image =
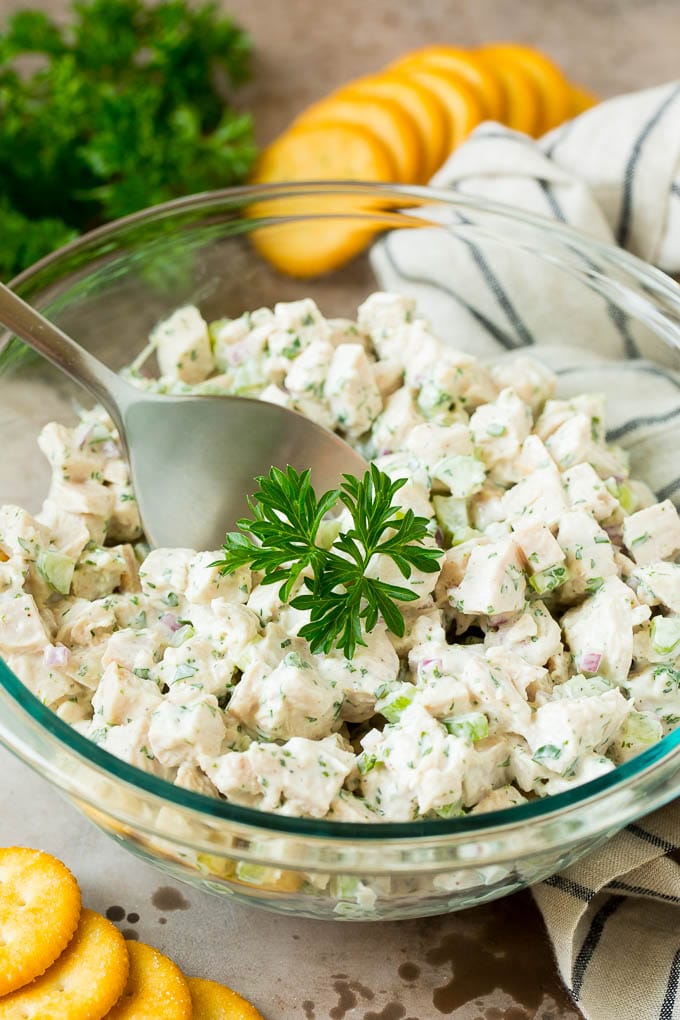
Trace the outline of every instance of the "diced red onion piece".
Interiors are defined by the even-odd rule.
[[[54,646],[50,645],[44,650],[44,661],[47,666],[62,666],[66,664],[70,657],[70,650],[63,645],[59,644]]]
[[[442,665],[442,660],[439,658],[429,658],[424,660],[423,660],[421,665],[423,669],[430,667],[433,667],[437,669],[441,669]]]
[[[592,651],[589,651],[582,654],[580,662],[581,669],[585,672],[590,673],[597,673],[603,657],[601,653]]]
[[[173,632],[177,631],[181,628],[182,624],[179,623],[178,619],[175,615],[168,613],[161,617],[160,622]]]
[[[78,444],[78,449],[83,449],[88,442],[92,435],[94,430],[94,424],[91,424],[86,430]]]

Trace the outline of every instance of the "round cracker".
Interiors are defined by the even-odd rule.
[[[227,987],[212,981],[190,976],[187,980],[190,991],[193,1007],[193,1020],[265,1020],[252,1004]]]
[[[129,960],[125,941],[114,925],[97,913],[84,908],[74,935],[66,949],[47,971],[30,984],[0,999],[0,1020],[44,1020],[57,1017],[61,1020],[101,1020],[109,1011],[124,990],[129,972]]]
[[[44,973],[63,952],[76,930],[81,910],[81,898],[76,880],[64,864],[47,853],[23,847],[0,848],[0,996],[15,991]]]
[[[167,957],[154,948],[135,941],[127,941],[130,960],[130,970],[127,984],[120,999],[107,1016],[106,1020],[157,1020],[192,1020],[192,1003],[188,984],[178,967]]]

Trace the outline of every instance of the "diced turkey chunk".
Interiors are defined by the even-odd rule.
[[[439,813],[445,817],[471,800],[475,802],[499,783],[499,762],[505,750],[501,745],[491,757],[483,755],[461,737],[450,734],[419,705],[414,704],[404,710],[397,724],[387,726],[381,733],[373,729],[361,740],[366,761],[374,763],[362,778],[361,787],[365,800],[379,814],[385,814],[397,820],[407,820],[417,814]],[[473,797],[465,787],[465,777],[475,788]]]
[[[139,574],[143,592],[150,597],[159,599],[184,592],[186,588],[189,569],[196,555],[193,550],[185,549],[155,549],[150,552],[141,565]],[[171,599],[166,604],[171,605],[175,600]]]
[[[256,664],[246,669],[231,699],[230,710],[245,724],[268,739],[284,740],[296,734],[313,739],[326,735],[333,729],[343,701],[342,691],[336,689],[336,684],[323,676],[305,659],[293,651],[270,673],[265,666]]]
[[[310,298],[304,298],[298,301],[288,302],[279,302],[274,305],[274,318],[277,326],[281,329],[294,333],[302,338],[304,347],[314,340],[329,340],[331,332],[331,328],[324,318],[316,303]]]
[[[553,396],[557,385],[557,378],[553,372],[536,359],[520,355],[497,361],[491,368],[491,375],[499,389],[512,388],[523,402],[530,407],[535,416],[539,413],[547,400]]]
[[[534,760],[550,771],[563,775],[572,768],[581,756],[590,751],[601,753],[606,751],[631,709],[631,705],[617,688],[595,696],[562,699],[544,704],[537,709],[532,726],[527,738]]]
[[[75,430],[53,422],[46,425],[42,430],[38,439],[38,444],[53,470],[59,474],[66,481],[80,482],[85,481],[102,470],[104,459],[98,445],[86,442],[89,425],[85,431],[82,426]]]
[[[5,505],[0,508],[0,549],[7,557],[18,556],[28,560],[36,560],[40,551],[49,544],[49,534],[46,528],[19,506]]]
[[[229,574],[220,574],[220,567],[212,565],[221,559],[223,553],[215,552],[203,552],[195,555],[190,562],[187,575],[186,588],[186,596],[190,602],[198,604],[207,604],[217,597],[233,603],[246,603],[251,590],[251,573],[247,567],[242,567]]]
[[[644,566],[657,560],[670,559],[680,551],[680,519],[677,511],[672,502],[668,499],[638,511],[623,520],[623,533],[624,543],[637,564]]]
[[[411,298],[396,294],[384,292],[374,292],[358,307],[357,318],[358,328],[369,335],[377,351],[381,358],[385,356],[384,344],[388,343],[393,331],[413,320],[415,312],[415,301]]]
[[[526,803],[527,799],[514,787],[507,785],[493,791],[479,801],[472,810],[470,814],[478,814],[496,811]]]
[[[453,411],[466,412],[470,413],[476,408],[496,398],[498,390],[487,368],[475,358],[463,352],[442,347],[440,356],[428,366],[420,381],[420,391],[418,397],[418,406],[427,418],[436,419]],[[416,351],[414,357],[418,356]]]
[[[399,361],[379,361],[372,364],[371,367],[375,383],[384,401],[389,396],[402,386],[404,374],[403,367]]]
[[[148,677],[149,670],[131,671],[115,663],[110,663],[105,669],[96,691],[92,699],[92,705],[95,717],[99,723],[107,726],[128,723],[136,719],[149,717],[162,702],[162,696],[156,683]]]
[[[633,654],[633,624],[630,589],[617,577],[610,577],[604,581],[596,594],[586,599],[580,606],[571,609],[562,617],[562,628],[577,670],[586,673],[598,674],[616,684],[624,684],[630,670]]]
[[[354,754],[342,747],[337,737],[331,736],[319,741],[312,740],[302,737],[294,737],[282,745],[253,742],[245,753],[231,752],[211,760],[205,758],[199,763],[217,789],[231,801],[294,817],[324,817],[354,766]]]
[[[376,452],[379,456],[402,448],[411,430],[425,420],[416,405],[411,390],[403,386],[387,398],[383,412],[377,417],[372,430],[372,441]]]
[[[599,521],[609,518],[619,507],[618,500],[613,496],[592,466],[587,463],[580,463],[564,472],[563,481],[571,507],[576,510],[583,510],[591,514]]]
[[[137,574],[134,553],[130,559],[131,547],[117,546],[103,548],[95,546],[94,548],[87,548],[76,566],[71,585],[71,591],[73,595],[93,601],[106,595],[127,584],[136,588]]]
[[[200,756],[215,756],[219,754],[225,730],[217,699],[212,695],[197,691],[182,693],[181,700],[172,690],[162,701],[151,716],[149,724],[149,741],[152,752],[162,765],[171,766],[197,763]]]
[[[563,562],[565,555],[559,544],[546,524],[540,522],[532,523],[523,523],[520,518],[513,526],[513,537],[521,552],[529,572],[533,574],[547,569]]]
[[[522,444],[531,431],[532,423],[531,410],[512,389],[504,389],[495,400],[480,407],[475,411],[470,420],[470,430],[485,462],[490,467],[500,462],[510,460],[518,455]]]
[[[485,646],[489,648],[497,646],[511,650],[532,665],[542,666],[562,649],[560,627],[547,610],[543,602],[538,600],[529,604],[527,611],[488,630],[485,637]]]
[[[565,563],[568,573],[568,579],[560,591],[561,597],[568,601],[586,594],[591,594],[598,589],[606,578],[617,575],[617,568],[614,558],[614,549],[608,536],[599,526],[593,517],[584,511],[572,510],[564,514],[560,520],[557,538],[559,544],[565,554]]]
[[[285,378],[285,387],[287,391],[295,396],[307,396],[318,399],[323,397],[326,380],[335,349],[329,341],[317,340],[309,344],[298,357],[294,359]]]
[[[45,500],[41,512],[36,518],[49,532],[51,545],[67,556],[77,559],[91,539],[91,534],[82,516],[64,511],[51,500]]]
[[[466,426],[459,424],[444,426],[434,423],[424,423],[412,429],[405,444],[405,449],[411,452],[425,469],[430,477],[437,477],[437,466],[443,461],[454,456],[472,456],[474,451],[470,431]]]
[[[655,561],[645,566],[635,569],[632,576],[637,582],[637,596],[640,601],[650,605],[662,604],[675,613],[680,614],[680,564],[659,561]]]
[[[382,409],[382,397],[371,372],[370,365],[363,347],[357,344],[345,344],[335,350],[326,376],[325,391],[332,413],[339,428],[349,436],[358,437],[368,430]]]
[[[162,375],[190,384],[199,383],[206,379],[214,367],[209,334],[207,325],[197,308],[193,306],[187,306],[179,309],[156,326],[151,335],[151,341],[155,347],[159,365]]]
[[[566,496],[559,473],[553,465],[538,470],[509,489],[503,497],[503,507],[505,515],[513,521],[517,518],[524,518],[528,521],[542,522],[551,527],[555,526],[567,509]]]
[[[90,515],[107,521],[113,511],[115,495],[112,487],[104,485],[95,479],[91,479],[81,482],[69,482],[53,474],[48,498],[63,510],[73,514]]]
[[[33,597],[25,593],[11,598],[3,598],[0,602],[0,651],[3,655],[27,653],[41,650],[50,644],[50,639]]]
[[[486,545],[476,546],[472,550],[464,579],[453,595],[456,607],[462,612],[469,614],[495,615],[520,611],[524,605],[526,582],[522,567],[519,549],[512,537]]]

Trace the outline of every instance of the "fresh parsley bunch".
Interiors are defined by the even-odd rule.
[[[148,6],[140,0],[93,0],[74,4],[72,19],[64,28],[39,10],[20,11],[10,18],[0,41],[0,276],[9,277],[78,233],[105,221],[181,195],[242,182],[256,157],[250,116],[233,112],[228,103],[232,90],[248,78],[250,38],[211,3],[190,6],[185,0],[165,0]],[[27,55],[39,65],[31,73],[25,70]]]
[[[292,607],[311,611],[311,619],[298,633],[309,641],[312,652],[328,652],[338,646],[350,660],[358,644],[365,645],[362,634],[373,629],[381,615],[390,631],[402,637],[405,624],[396,602],[410,602],[420,597],[412,590],[365,575],[372,558],[379,553],[392,559],[406,579],[414,569],[433,573],[439,570],[440,550],[422,545],[428,534],[427,519],[415,516],[410,509],[403,512],[394,503],[397,492],[405,483],[405,479],[392,480],[373,464],[361,480],[345,474],[342,486],[317,497],[311,485],[310,471],[300,474],[289,466],[285,472],[273,467],[268,475],[256,478],[259,489],[248,502],[254,518],[237,521],[240,531],[226,534],[223,559],[216,563],[226,575],[245,565],[264,573],[262,584],[281,583],[280,598],[288,602],[302,572],[311,567],[312,575],[304,577],[305,592],[289,601]],[[320,525],[340,500],[353,518],[350,530],[338,534],[328,549],[319,539]]]

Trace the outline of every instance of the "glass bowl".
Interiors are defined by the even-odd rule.
[[[194,196],[143,212],[97,230],[43,260],[14,281],[15,289],[116,370],[130,362],[156,321],[186,301],[198,304],[207,319],[309,295],[330,316],[353,315],[358,303],[382,284],[372,268],[380,262],[359,251],[368,240],[390,236],[409,240],[404,231],[425,230],[430,255],[445,241],[447,256],[437,262],[438,295],[433,293],[433,321],[446,340],[449,321],[437,299],[456,279],[456,256],[472,253],[480,266],[503,252],[525,284],[550,274],[559,282],[536,328],[552,343],[580,348],[587,363],[593,311],[604,311],[631,336],[646,358],[660,366],[680,367],[680,290],[670,279],[618,249],[603,246],[556,223],[443,190],[344,184],[312,184],[247,188]],[[40,703],[0,660],[0,739],[120,844],[178,878],[218,893],[284,913],[325,918],[399,918],[444,913],[496,898],[551,875],[605,841],[628,822],[668,802],[680,792],[680,729],[612,773],[564,793],[501,811],[446,820],[364,825],[290,818],[244,808],[178,788],[122,762],[79,735]],[[37,431],[49,420],[73,421],[76,406],[92,403],[83,391],[5,335],[0,341],[0,499],[37,511],[48,486],[48,469],[36,447]],[[300,254],[323,250],[326,274],[297,280],[279,272],[258,253],[292,246]],[[536,318],[541,295],[527,284],[510,295],[514,316]],[[344,267],[331,257],[338,235],[357,256]],[[633,460],[633,473],[654,485],[644,463]],[[412,274],[413,288],[430,285]],[[314,262],[303,258],[299,266],[305,273]]]

